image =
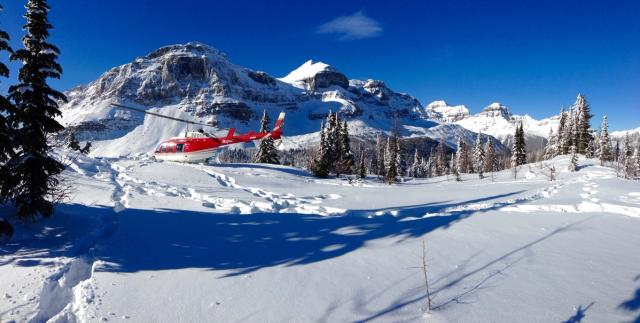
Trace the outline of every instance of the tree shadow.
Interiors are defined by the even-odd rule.
[[[493,266],[497,264],[506,262],[513,256],[525,251],[542,242],[560,233],[566,232],[571,230],[578,225],[593,218],[591,217],[559,227],[547,234],[541,237],[512,250],[478,267],[449,280],[441,286],[434,288],[431,292],[432,297],[436,297],[439,293],[452,288],[477,276],[483,274]],[[464,287],[462,292],[442,302],[435,304],[434,310],[441,310],[448,306],[455,304],[469,304],[463,299],[485,288],[487,283],[495,277],[504,274],[506,270],[513,266],[525,257],[521,256],[515,260],[508,262],[500,269],[491,271],[482,278],[468,287]],[[423,287],[414,289],[419,291],[412,296],[410,295],[398,299],[388,306],[380,311],[366,313],[370,315],[356,322],[366,322],[374,320],[397,311],[407,306],[416,303],[426,301],[426,297]],[[437,281],[446,281],[451,276],[457,272],[456,268],[450,273],[446,274],[442,277],[435,280]],[[364,305],[371,302],[360,301],[361,306],[355,309],[360,312],[366,312]]]
[[[623,302],[624,303],[619,304],[618,308],[627,311],[631,312],[638,311],[638,317],[637,317],[631,322],[634,323],[640,323],[640,288],[638,288],[635,292],[631,299],[628,300]],[[635,277],[634,281],[640,281],[640,275],[639,275]]]
[[[388,209],[354,210],[343,216],[323,216],[299,214],[260,213],[254,214],[215,214],[191,211],[126,209],[117,214],[117,220],[113,220],[114,215],[110,208],[93,207],[75,204],[59,206],[58,219],[76,214],[76,218],[82,218],[82,213],[96,215],[111,227],[104,229],[105,224],[96,226],[96,233],[82,239],[59,241],[50,238],[34,240],[19,246],[14,246],[13,255],[4,261],[17,265],[32,266],[42,264],[54,257],[89,252],[97,259],[104,261],[104,265],[96,270],[103,271],[131,273],[140,271],[196,268],[225,271],[223,277],[241,275],[263,268],[277,266],[292,266],[313,263],[341,256],[356,250],[372,240],[389,237],[404,239],[423,235],[437,229],[447,229],[453,224],[477,213],[490,211],[497,207],[489,206],[483,209],[464,210],[463,205],[497,199],[521,193],[518,191],[456,203],[441,202],[409,206],[399,206],[393,216],[376,214],[385,213]],[[79,223],[66,223],[48,231],[78,230]],[[96,245],[96,241],[109,235],[113,238]],[[438,215],[422,217],[427,213],[433,213]],[[462,211],[446,211],[450,209]]]
[[[561,323],[578,323],[582,322],[582,321],[586,315],[586,311],[596,302],[592,302],[584,308],[583,308],[581,304],[576,310],[575,314],[566,320]]]

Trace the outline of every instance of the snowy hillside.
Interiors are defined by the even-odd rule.
[[[74,183],[73,199],[59,206],[54,217],[34,223],[17,223],[16,235],[10,245],[0,246],[0,322],[205,322],[316,322],[382,321],[475,322],[618,322],[640,320],[638,306],[640,290],[640,188],[636,182],[616,178],[614,170],[598,166],[597,161],[580,159],[580,171],[568,173],[566,156],[538,165],[523,165],[516,182],[508,170],[480,181],[476,175],[465,175],[463,183],[440,177],[386,186],[373,177],[355,185],[339,179],[318,180],[295,168],[254,164],[194,165],[154,162],[143,159],[79,159],[65,175]],[[421,269],[423,238],[427,246],[428,274],[434,309],[426,314],[424,279]],[[546,175],[551,164],[559,171],[557,181],[549,182]]]
[[[150,152],[162,140],[178,135],[187,128],[182,124],[112,107],[110,103],[121,103],[176,117],[185,118],[213,125],[212,131],[234,127],[240,132],[257,130],[263,108],[274,119],[280,111],[287,111],[285,134],[293,142],[301,142],[295,136],[307,135],[318,131],[321,119],[331,111],[339,111],[342,118],[359,121],[352,124],[352,134],[373,136],[380,131],[389,131],[394,115],[400,118],[402,124],[414,127],[427,128],[438,124],[425,118],[419,102],[413,97],[390,90],[381,80],[350,80],[334,68],[324,63],[308,61],[285,77],[277,79],[264,72],[250,70],[233,64],[224,53],[202,43],[188,43],[163,47],[130,63],[112,69],[93,82],[67,91],[69,102],[63,106],[62,123],[76,130],[81,140],[94,140],[94,156],[115,156],[134,155]]]

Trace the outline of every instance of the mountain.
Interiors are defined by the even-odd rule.
[[[496,138],[506,146],[510,147],[512,138],[517,125],[522,123],[525,131],[525,140],[527,145],[527,149],[531,151],[543,148],[549,135],[550,130],[556,131],[559,123],[559,116],[555,116],[537,121],[528,115],[521,116],[512,114],[509,110],[508,107],[497,102],[491,104],[475,115],[470,115],[465,106],[457,106],[451,107],[443,101],[435,101],[427,105],[427,111],[441,111],[442,117],[438,119],[442,121],[458,125],[472,131],[490,135]]]
[[[407,94],[395,92],[378,80],[350,80],[342,73],[328,64],[309,60],[282,78],[277,78],[265,73],[234,65],[222,51],[201,43],[191,43],[166,46],[126,64],[111,69],[89,84],[74,88],[67,92],[69,102],[61,107],[63,112],[62,123],[75,131],[79,139],[93,141],[93,155],[110,157],[149,153],[162,141],[186,131],[186,124],[112,107],[110,103],[119,103],[174,117],[194,120],[213,125],[209,131],[221,134],[233,126],[240,132],[257,129],[262,111],[266,110],[273,120],[280,111],[288,112],[282,148],[301,147],[317,141],[321,120],[331,111],[338,111],[341,117],[349,120],[351,135],[365,139],[373,139],[380,131],[389,132],[395,116],[400,120],[402,136],[424,137],[443,132],[454,133],[470,142],[475,139],[476,133],[457,124],[444,125],[430,118],[417,99]],[[441,135],[451,147],[457,142],[451,135]]]

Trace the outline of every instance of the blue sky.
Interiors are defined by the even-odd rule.
[[[125,63],[167,44],[201,41],[226,52],[234,63],[281,77],[309,59],[319,60],[332,65],[351,78],[372,78],[384,80],[390,88],[416,96],[424,104],[441,98],[452,104],[465,104],[475,113],[493,101],[501,102],[520,114],[527,113],[538,118],[557,113],[562,105],[570,105],[578,92],[584,93],[598,118],[607,113],[613,130],[640,127],[640,1],[455,1],[281,1],[109,0],[65,0],[51,2],[52,41],[63,51],[60,61],[65,71],[61,80],[52,83],[62,90],[93,80],[111,67]],[[23,0],[0,1],[6,8],[0,16],[0,26],[11,34],[15,48],[22,33]],[[3,81],[0,85],[4,91],[10,81]]]

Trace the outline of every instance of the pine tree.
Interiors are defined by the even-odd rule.
[[[326,178],[329,174],[329,150],[327,144],[326,137],[326,130],[323,123],[321,123],[320,138],[320,146],[315,158],[312,169],[314,176],[321,178]]]
[[[64,165],[50,154],[52,149],[48,141],[49,136],[63,131],[64,127],[57,122],[55,118],[61,115],[57,101],[67,102],[64,94],[51,88],[47,83],[47,78],[59,78],[63,70],[56,61],[60,51],[53,45],[47,42],[52,25],[48,21],[47,15],[50,9],[45,0],[29,0],[26,5],[27,12],[25,16],[27,22],[23,27],[26,33],[22,40],[24,47],[11,55],[11,60],[23,62],[18,77],[19,84],[10,87],[8,98],[14,102],[19,113],[8,116],[10,124],[17,127],[14,133],[15,154],[5,164],[3,173],[12,175],[4,178],[1,195],[13,200],[18,209],[17,216],[23,218],[34,218],[38,215],[48,218],[53,212],[53,204],[60,196],[58,175],[64,170]]]
[[[574,129],[574,124],[575,114],[573,109],[571,109],[566,113],[566,121],[563,130],[561,146],[562,148],[561,155],[565,155],[570,153],[570,148],[574,143],[575,132]]]
[[[633,163],[632,169],[633,167],[631,178],[636,178],[640,177],[640,153],[638,148],[636,148],[635,147],[634,152],[632,157]]]
[[[10,125],[8,118],[15,119],[16,107],[4,96],[0,94],[0,165],[7,161],[14,153],[14,142],[12,132],[15,125]],[[11,55],[13,51],[8,43],[10,39],[8,34],[4,31],[0,29],[0,52],[7,52]],[[9,74],[9,69],[4,63],[0,62],[0,77],[8,78]],[[4,9],[0,6],[0,12]],[[0,195],[0,203],[3,199]],[[0,183],[2,182],[2,178],[0,176]]]
[[[590,107],[585,98],[582,94],[578,94],[574,108],[577,114],[576,118],[575,133],[575,143],[578,153],[583,154],[587,154],[587,148],[589,143],[592,139],[592,135],[590,129],[591,128],[590,121],[593,116],[590,112]]]
[[[452,153],[451,159],[451,163],[450,168],[452,170],[454,177],[455,181],[462,181],[460,174],[459,169],[461,167],[459,164],[460,160],[457,155],[458,155],[457,152],[455,157]],[[460,147],[460,146],[461,145],[457,146]],[[457,149],[460,150],[460,148]]]
[[[414,157],[412,165],[410,168],[409,175],[410,176],[417,178],[422,177],[422,159],[420,155],[419,154],[417,149],[415,149],[414,153]]]
[[[608,123],[607,116],[604,116],[602,122],[599,137],[599,144],[598,157],[600,160],[602,166],[605,162],[613,160],[613,156],[611,150],[611,144],[609,135],[608,130]]]
[[[571,147],[571,157],[570,162],[568,168],[569,171],[573,171],[572,172],[577,170],[577,162],[578,160],[577,149],[575,145],[574,145],[572,146]]]
[[[260,142],[258,150],[254,158],[254,162],[259,163],[280,164],[277,149],[275,148],[274,139],[270,136],[267,137],[262,139]],[[266,133],[270,132],[269,126],[270,122],[270,118],[264,109],[261,122],[260,133]]]
[[[335,167],[335,163],[337,159],[338,153],[339,140],[337,136],[338,131],[335,129],[339,127],[337,120],[337,113],[335,114],[330,111],[327,117],[325,132],[325,139],[327,148],[328,162],[329,172],[334,171]]]
[[[386,167],[385,182],[389,184],[393,183],[397,181],[398,171],[396,161],[397,163],[396,152],[397,152],[395,138],[390,136],[387,140],[387,143],[385,156],[385,160],[387,163]]]
[[[478,174],[479,178],[482,179],[484,178],[483,170],[486,156],[485,153],[482,143],[481,137],[481,133],[477,136],[476,140],[473,155],[474,169]]]

